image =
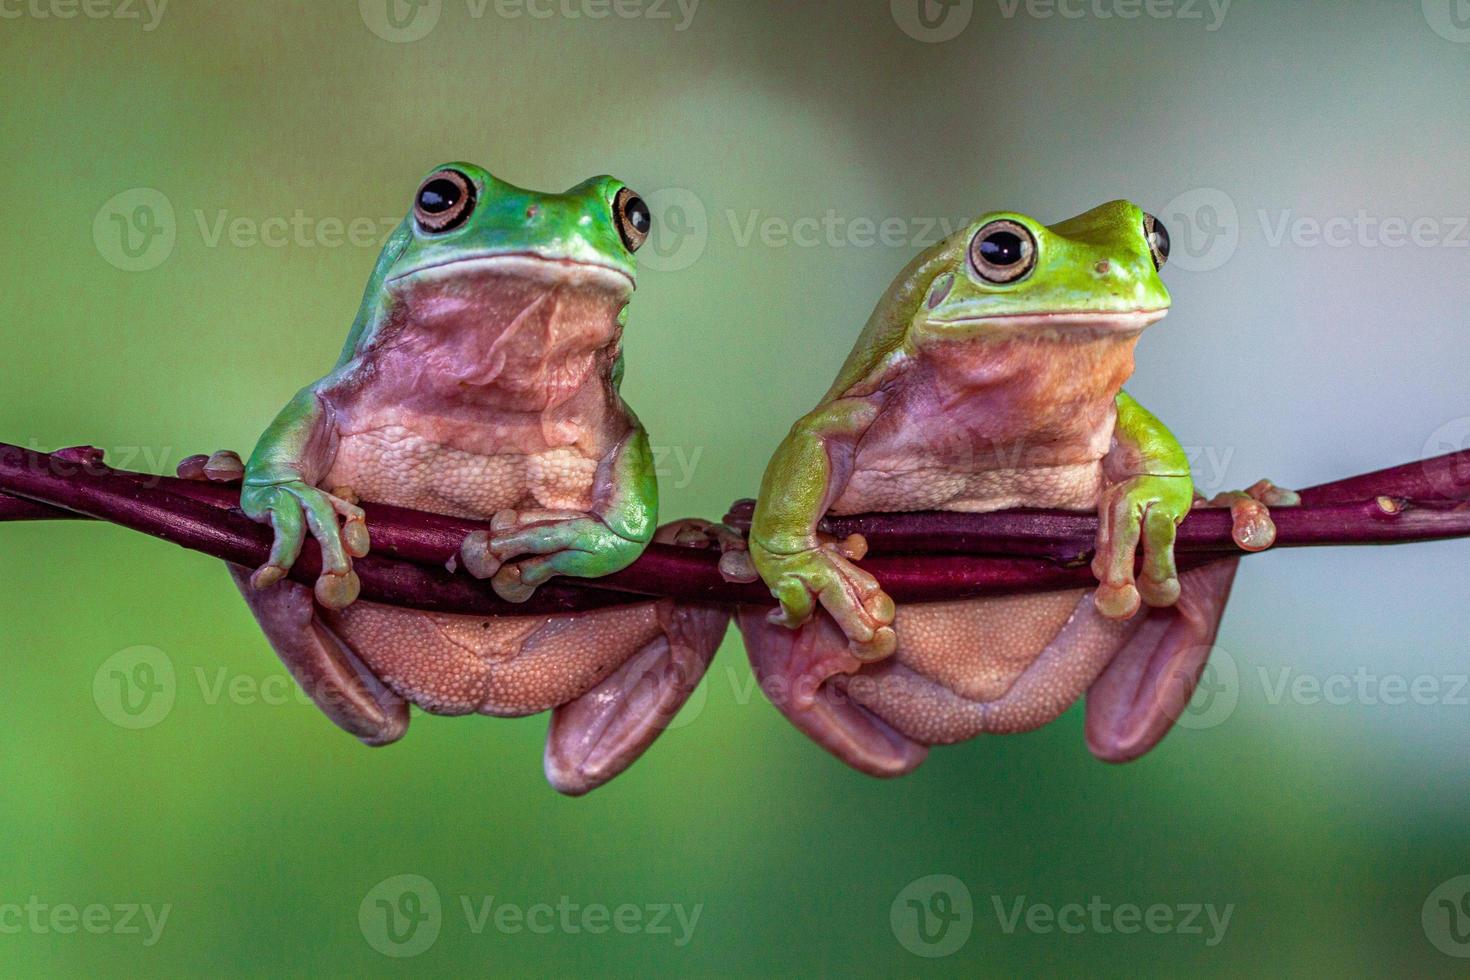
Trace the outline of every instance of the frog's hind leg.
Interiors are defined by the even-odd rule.
[[[799,730],[852,767],[876,777],[896,777],[912,771],[926,759],[928,747],[902,733],[869,708],[846,696],[828,680],[857,671],[863,664],[849,652],[846,636],[825,611],[795,630],[770,622],[764,607],[747,606],[740,609],[737,620],[755,673],[764,694]]]
[[[1097,758],[1111,762],[1127,762],[1144,755],[1159,743],[1188,706],[1211,651],[1231,589],[1238,559],[1213,563],[1181,574],[1181,595],[1175,606],[1151,609],[1088,690],[1085,729],[1089,749]]]
[[[661,632],[592,689],[554,710],[547,736],[544,763],[546,778],[560,793],[582,795],[606,782],[635,762],[673,719],[702,678],[727,629],[729,614],[720,607],[666,603],[659,610]]]
[[[388,744],[402,737],[410,720],[407,703],[378,680],[341,637],[322,620],[313,600],[312,589],[286,579],[262,590],[251,586],[251,570],[230,564],[229,571],[274,650],[300,686],[335,724],[372,747]]]
[[[1209,652],[1227,600],[1236,562],[1229,560],[1181,574],[1181,596],[1175,607],[1146,609],[1128,621],[1109,620],[1095,610],[1089,590],[900,606],[895,622],[898,644],[894,657],[865,665],[848,655],[842,632],[823,614],[794,631],[766,622],[763,609],[744,608],[739,621],[754,668],[768,698],[803,732],[853,767],[876,776],[902,775],[922,762],[929,745],[954,743],[979,736],[1025,732],[1053,721],[1086,693],[1088,746],[1101,760],[1122,762],[1144,754],[1161,740],[1188,703]]]

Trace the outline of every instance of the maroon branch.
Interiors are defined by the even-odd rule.
[[[485,583],[452,568],[463,538],[488,523],[370,503],[365,505],[374,552],[355,562],[365,599],[399,606],[484,615],[557,613],[596,608],[658,595],[700,602],[771,603],[762,583],[730,582],[719,572],[719,547],[654,544],[628,569],[594,580],[560,579],[541,587],[527,604],[512,604],[498,598]],[[834,535],[864,534],[871,553],[862,563],[897,601],[934,601],[1085,586],[1093,581],[1088,565],[1097,531],[1095,515],[1055,510],[1014,510],[983,514],[928,512],[859,515],[827,518],[821,530]],[[186,480],[112,469],[103,464],[101,452],[87,447],[47,454],[0,442],[0,521],[94,519],[117,524],[238,565],[257,566],[267,559],[272,531],[248,518],[238,509],[239,485]],[[1470,536],[1470,450],[1408,464],[1303,490],[1300,507],[1273,509],[1278,547],[1404,543]],[[1180,525],[1177,550],[1181,570],[1244,554],[1233,542],[1228,509],[1197,509]],[[321,567],[319,550],[310,540],[290,575],[301,583],[313,583]],[[742,500],[733,507],[725,522],[739,531],[748,528],[752,504]]]

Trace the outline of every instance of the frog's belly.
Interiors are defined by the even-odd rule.
[[[1097,461],[1054,466],[988,470],[969,472],[939,464],[927,465],[920,461],[889,470],[860,468],[851,476],[848,485],[830,509],[837,514],[929,510],[981,512],[1017,507],[1055,508],[1085,510],[1096,507],[1102,485],[1101,462]]]
[[[384,683],[407,700],[432,713],[454,715],[478,712],[498,716],[519,716],[548,710],[583,695],[662,634],[659,602],[640,603],[563,616],[483,617],[409,610],[360,601],[342,611],[322,613],[330,626]]]
[[[505,716],[535,713],[560,705],[587,692],[660,633],[656,602],[594,611],[574,617],[530,616],[482,617],[424,612],[359,601],[343,611],[323,613],[328,623],[380,679],[401,696],[428,711],[441,714],[482,713]],[[597,465],[570,447],[527,453],[478,453],[445,445],[398,425],[363,432],[343,434],[324,487],[350,489],[365,500],[473,519],[487,519],[504,508],[588,509]]]
[[[533,452],[479,454],[439,443],[401,426],[388,426],[363,432],[342,435],[333,465],[324,483],[327,489],[350,488],[361,499],[466,518],[491,518],[498,510],[532,507],[551,509],[588,510],[598,462],[569,446]]]

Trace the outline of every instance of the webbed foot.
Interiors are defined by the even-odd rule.
[[[1268,549],[1276,540],[1276,527],[1270,515],[1270,508],[1297,506],[1301,497],[1294,491],[1278,487],[1264,478],[1243,491],[1229,491],[1221,493],[1206,501],[1202,498],[1196,500],[1193,506],[1202,508],[1229,507],[1233,518],[1232,538],[1242,550],[1254,552]]]
[[[269,558],[250,578],[255,589],[265,589],[284,579],[299,556],[307,529],[318,542],[322,555],[322,571],[315,585],[315,597],[320,604],[331,609],[343,609],[356,600],[361,586],[350,559],[365,556],[370,551],[370,538],[363,510],[350,502],[299,480],[264,485],[246,485],[241,496],[241,508],[251,519],[272,524],[275,534]]]
[[[884,659],[895,651],[897,640],[892,625],[896,612],[895,604],[873,576],[853,563],[866,554],[866,541],[855,534],[840,542],[824,537],[816,548],[789,554],[773,553],[755,543],[752,551],[763,578],[780,604],[768,617],[773,624],[794,629],[811,620],[819,602],[846,635],[851,654],[864,662]]]
[[[508,511],[499,511],[491,521],[491,530],[471,533],[461,545],[460,557],[464,568],[477,578],[490,578],[493,590],[506,601],[521,602],[528,600],[538,586],[558,574],[592,578],[608,574],[629,565],[643,550],[644,543],[623,537],[598,518],[584,512],[556,510]],[[511,564],[510,559],[525,555],[533,556]]]
[[[1099,530],[1092,570],[1100,582],[1093,599],[1099,612],[1110,619],[1130,619],[1144,602],[1153,607],[1169,607],[1179,599],[1180,585],[1174,557],[1174,545],[1178,523],[1188,514],[1192,504],[1192,484],[1187,476],[1139,475],[1105,487],[1099,506]],[[1135,557],[1141,546],[1143,556],[1141,577],[1135,577]]]

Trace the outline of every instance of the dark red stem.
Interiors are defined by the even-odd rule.
[[[526,604],[505,603],[482,582],[445,568],[465,536],[486,524],[383,505],[367,504],[374,553],[355,562],[366,599],[402,606],[486,615],[563,613],[656,596],[730,603],[770,603],[770,597],[761,583],[729,583],[718,573],[718,550],[654,544],[628,569],[594,581],[562,579],[545,586]],[[822,529],[839,536],[861,532],[868,540],[872,555],[863,562],[897,601],[931,601],[1082,586],[1092,581],[1087,565],[1097,527],[1095,515],[1062,511],[1019,510],[982,514],[935,512],[859,515],[827,519]],[[253,567],[265,561],[272,533],[238,511],[238,487],[108,469],[97,451],[81,449],[48,454],[0,443],[0,521],[91,518],[118,524],[230,562]],[[1274,509],[1279,547],[1386,544],[1470,536],[1470,454],[1469,450],[1303,490],[1301,507]],[[1240,552],[1232,542],[1229,511],[1211,509],[1192,512],[1180,528],[1178,546],[1180,567],[1189,568]],[[310,584],[320,568],[319,551],[309,542],[291,577]],[[734,527],[748,526],[751,505],[740,501],[726,519]]]

